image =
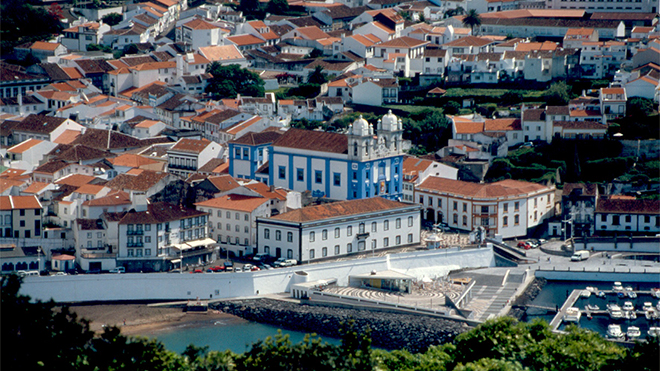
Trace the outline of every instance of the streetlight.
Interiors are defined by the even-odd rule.
[[[38,265],[37,269],[39,273],[40,274],[41,274],[40,263],[40,248],[38,245],[37,249],[38,257]]]

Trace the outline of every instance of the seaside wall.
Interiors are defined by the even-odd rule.
[[[630,238],[626,237],[582,237],[574,239],[574,250],[576,251],[580,250],[601,251],[613,252],[632,253],[658,253],[660,244],[660,238],[656,237],[634,237]]]
[[[483,248],[467,250],[449,249],[419,251],[353,260],[306,265],[255,272],[190,274],[191,273],[104,274],[69,276],[26,277],[20,292],[35,299],[46,300],[52,299],[58,302],[124,301],[156,300],[218,299],[244,297],[285,292],[289,290],[294,272],[303,271],[308,273],[308,281],[332,278],[336,278],[339,285],[348,285],[348,276],[391,269],[420,278],[424,276],[432,277],[445,275],[449,270],[494,266],[495,259],[492,248]]]

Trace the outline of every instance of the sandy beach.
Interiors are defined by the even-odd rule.
[[[186,313],[183,308],[146,306],[146,304],[101,304],[97,305],[80,305],[70,306],[70,309],[81,317],[89,320],[91,330],[100,333],[105,325],[115,326],[119,327],[124,335],[138,336],[160,329],[178,326],[185,324],[193,325],[197,322],[206,322],[211,319],[237,318],[228,314],[210,310],[205,313]]]

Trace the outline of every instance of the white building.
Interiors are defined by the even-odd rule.
[[[549,187],[538,184],[513,180],[505,180],[489,184],[474,183],[431,176],[416,188],[416,202],[423,206],[425,219],[435,223],[445,222],[449,227],[461,230],[472,231],[479,227],[483,227],[489,236],[500,235],[504,238],[509,238],[525,236],[535,228],[542,225],[545,220],[554,215],[554,197],[555,187]]]
[[[641,234],[656,234],[660,232],[660,201],[656,200],[643,200],[620,198],[606,198],[602,197],[597,200],[595,214],[595,233],[600,234],[624,234],[629,235],[630,233]]]
[[[658,13],[658,0],[627,0],[623,1],[617,0],[603,0],[596,2],[586,2],[578,0],[546,0],[546,9],[584,9],[590,13],[597,12],[637,13]]]
[[[258,242],[258,251],[277,257],[283,257],[301,262],[308,262],[370,251],[374,252],[389,248],[418,245],[420,241],[420,219],[419,206],[397,202],[378,197],[331,203],[295,210],[269,218],[257,218]]]
[[[256,217],[271,217],[270,199],[263,197],[257,197],[234,194],[227,194],[195,204],[198,210],[209,214],[209,237],[215,239],[222,249],[230,251],[236,256],[248,255],[256,251]]]
[[[195,172],[210,160],[214,158],[221,158],[224,151],[224,147],[217,143],[204,139],[199,140],[193,139],[182,138],[171,148],[167,151],[168,155],[168,167],[170,172],[174,174],[186,177]]]
[[[214,240],[208,238],[207,213],[192,209],[186,209],[176,205],[162,202],[148,205],[148,211],[128,212],[119,222],[117,261],[118,265],[124,266],[127,271],[164,271],[189,264],[199,264],[210,260],[213,249]]]
[[[197,50],[201,47],[220,45],[224,44],[223,30],[218,26],[199,18],[196,18],[176,28],[176,41],[182,42],[191,47],[191,50]]]

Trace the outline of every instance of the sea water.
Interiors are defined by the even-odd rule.
[[[283,335],[288,335],[292,343],[296,344],[302,342],[306,334],[301,332],[286,330],[273,326],[247,321],[237,317],[229,316],[219,319],[214,319],[183,324],[176,326],[142,333],[138,335],[157,339],[163,343],[166,348],[177,353],[182,353],[189,344],[193,344],[197,346],[208,346],[210,351],[219,351],[230,350],[236,353],[242,353],[250,350],[252,344],[260,340],[264,340],[268,337],[274,338],[280,330]],[[340,340],[323,336],[321,341],[340,346]]]

